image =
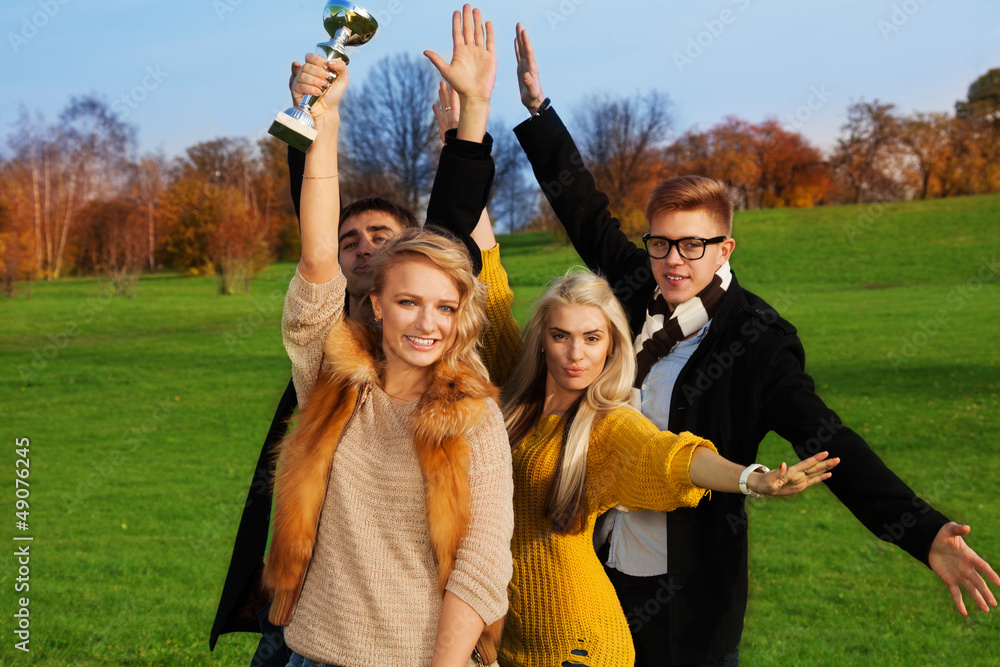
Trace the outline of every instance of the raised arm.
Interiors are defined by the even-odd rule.
[[[318,133],[316,140],[306,155],[303,176],[300,207],[300,229],[302,252],[298,270],[306,280],[315,284],[324,283],[340,273],[338,254],[338,229],[340,205],[337,146],[340,121],[339,104],[349,81],[346,65],[339,59],[327,62],[317,55],[309,54],[297,75],[292,88],[300,94],[323,95],[311,109]]]
[[[466,4],[460,12],[454,12],[452,19],[453,54],[451,63],[446,63],[442,57],[431,51],[423,52],[458,93],[464,109],[468,107],[471,115],[469,119],[459,121],[457,139],[465,142],[482,143],[486,134],[490,98],[495,79],[495,56],[493,42],[493,28],[490,22],[483,23],[480,11]],[[484,625],[483,619],[468,603],[457,596],[446,595],[439,623],[439,631],[431,667],[461,666],[466,664]],[[486,202],[471,217],[477,219]],[[429,205],[427,221],[431,224],[431,209]]]
[[[432,50],[424,53],[445,79],[439,89],[439,103],[434,109],[442,138],[445,142],[428,207],[428,223],[444,228],[459,237],[469,249],[476,272],[480,269],[479,246],[474,239],[474,231],[483,219],[488,226],[488,215],[485,211],[494,174],[494,167],[491,156],[492,138],[486,133],[492,92],[495,81],[496,61],[492,26],[488,22],[483,30],[481,41],[477,40],[475,28],[470,32],[467,27],[476,23],[468,4],[462,11],[469,11],[469,21],[463,15],[457,24],[453,21],[453,55],[450,64]]]
[[[461,102],[457,93],[447,82],[441,81],[439,88],[439,103],[433,105],[433,111],[438,124],[439,134],[444,144],[450,139],[457,140],[457,129],[461,120]],[[476,250],[485,251],[492,249],[496,244],[488,209],[484,206],[477,222],[471,230],[466,224],[460,225],[452,221],[443,221],[436,223],[458,235],[472,252]],[[443,162],[448,152],[442,152]],[[479,264],[476,269],[482,269]],[[439,174],[443,173],[439,168]]]
[[[533,116],[513,129],[532,166],[536,179],[578,253],[590,269],[605,275],[627,312],[633,332],[638,332],[643,320],[646,301],[656,287],[646,253],[635,246],[621,230],[619,221],[610,214],[608,197],[598,190],[593,177],[586,167],[576,145],[552,107],[538,111],[544,100],[537,63],[527,32],[518,24],[515,51],[518,63],[518,80],[522,102]]]
[[[318,94],[329,90],[313,108],[318,135],[306,158],[301,217],[302,254],[296,273],[291,282],[285,299],[282,320],[282,334],[284,345],[292,363],[292,374],[299,405],[304,407],[319,374],[323,357],[323,340],[336,321],[343,317],[346,282],[340,269],[337,252],[337,238],[339,218],[339,191],[337,175],[337,137],[339,126],[338,104],[348,81],[347,70],[341,61],[331,62],[329,70],[321,58],[307,56],[307,64],[300,69],[293,84],[301,93]]]

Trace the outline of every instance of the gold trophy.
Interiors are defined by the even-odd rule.
[[[317,52],[325,56],[327,62],[339,57],[346,63],[351,62],[344,47],[361,45],[372,39],[378,27],[377,21],[365,10],[351,3],[331,1],[326,3],[323,14],[324,27],[332,39],[317,45]],[[310,112],[310,107],[319,100],[319,96],[305,95],[298,105],[278,114],[267,132],[289,145],[304,152],[308,150],[317,135],[315,128],[315,122]]]

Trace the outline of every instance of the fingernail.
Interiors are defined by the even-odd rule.
[[[321,86],[321,90],[325,92],[329,87],[329,84],[324,84]]]
[[[329,83],[332,83],[335,79],[335,75],[331,72],[329,73],[328,73],[326,78]]]

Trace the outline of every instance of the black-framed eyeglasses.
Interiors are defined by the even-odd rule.
[[[662,259],[668,256],[672,247],[676,247],[681,257],[686,260],[698,260],[704,256],[707,245],[720,243],[729,238],[724,235],[707,239],[694,237],[687,237],[675,240],[653,235],[647,233],[642,238],[646,251],[651,259]]]

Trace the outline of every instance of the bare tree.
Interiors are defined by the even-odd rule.
[[[899,155],[899,122],[894,113],[895,106],[891,104],[882,104],[877,99],[869,103],[862,100],[849,106],[847,122],[841,128],[843,136],[839,138],[831,161],[835,176],[839,178],[850,194],[853,204],[867,200],[886,200],[899,198],[903,192],[898,161]]]
[[[60,115],[58,126],[60,142],[64,148],[63,177],[66,184],[61,215],[55,221],[52,237],[58,240],[51,266],[52,276],[58,279],[63,268],[67,243],[76,214],[90,200],[96,198],[111,198],[121,194],[127,186],[128,163],[134,159],[136,143],[136,131],[134,127],[121,121],[104,100],[92,95],[80,97],[73,97]]]
[[[524,169],[525,162],[521,148],[512,132],[503,122],[498,120],[491,124],[490,131],[494,141],[492,153],[496,168],[496,175],[488,207],[497,227],[505,229],[509,233],[514,232],[525,226],[534,215],[537,199],[534,195],[535,188],[528,189]]]
[[[644,199],[657,175],[658,154],[672,127],[671,102],[666,94],[654,90],[648,94],[616,99],[605,96],[595,96],[576,117],[580,150],[599,187],[608,195],[611,205],[630,233],[642,227],[642,212],[645,204]]]
[[[343,165],[348,174],[342,178],[345,200],[366,196],[384,196],[416,211],[428,194],[433,181],[438,142],[436,124],[431,110],[438,74],[428,62],[402,54],[384,58],[377,63],[363,86],[355,93],[349,93],[342,108],[346,119]]]
[[[166,158],[161,154],[149,154],[141,158],[138,164],[134,165],[132,184],[132,190],[130,196],[136,208],[141,210],[145,220],[148,267],[150,271],[155,271],[157,265],[155,257],[156,243],[156,225],[160,200],[164,191],[167,166]]]

